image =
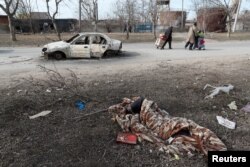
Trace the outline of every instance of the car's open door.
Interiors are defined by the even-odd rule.
[[[91,56],[94,57],[98,57],[98,58],[102,57],[105,52],[107,49],[108,48],[107,39],[106,39],[103,37],[99,35],[91,35],[91,41],[90,48]]]
[[[70,47],[71,57],[76,58],[88,58],[92,57],[90,55],[90,40],[89,36],[82,36],[77,39],[77,40],[72,43],[71,43]]]

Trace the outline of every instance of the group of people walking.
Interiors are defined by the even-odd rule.
[[[197,23],[194,23],[193,26],[190,27],[188,33],[188,35],[185,46],[185,48],[186,50],[188,46],[190,51],[191,50],[198,48],[196,49],[202,50],[200,49],[205,49],[204,32],[200,30],[198,30],[197,25]]]
[[[205,43],[204,36],[204,32],[200,30],[198,30],[196,21],[189,29],[187,38],[185,46],[185,49],[189,48],[189,50],[197,49],[201,50],[201,49],[205,50]],[[165,40],[160,49],[164,49],[165,46],[168,42],[169,44],[169,49],[172,49],[172,36],[173,28],[171,25],[165,32],[164,37],[165,35]]]

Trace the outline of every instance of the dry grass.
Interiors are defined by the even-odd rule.
[[[210,39],[212,39],[220,41],[235,40],[250,40],[250,33],[248,32],[235,32],[237,33],[232,33],[230,38],[228,38],[227,33],[208,33],[206,37]]]
[[[9,35],[7,34],[0,34],[1,41],[0,42],[0,46],[41,46],[45,44],[51,42],[59,40],[55,34],[17,34],[17,41],[15,42],[10,41]],[[109,37],[120,40],[123,42],[127,43],[138,42],[153,42],[156,40],[155,39],[152,33],[134,33],[130,34],[130,37],[128,41],[126,38],[126,34],[124,33],[111,33],[107,34]],[[63,33],[62,35],[62,39],[64,40],[68,39],[74,35],[73,33]],[[178,41],[183,40],[186,35],[182,35],[184,36],[182,37],[179,35],[178,35],[173,39],[176,41]]]

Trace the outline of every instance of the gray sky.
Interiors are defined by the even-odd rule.
[[[59,10],[59,18],[77,18],[78,16],[78,12],[77,14],[78,8],[78,0],[67,0],[70,1],[70,2],[61,6]],[[113,15],[113,10],[114,4],[116,0],[99,0],[99,18],[101,19],[106,18],[107,15]],[[193,19],[195,15],[193,11],[191,10],[192,8],[191,0],[184,0],[184,10],[188,11],[189,12],[188,17],[188,19]],[[46,9],[45,0],[38,0],[38,4],[34,3],[34,7],[36,11],[37,10],[41,12],[46,12]],[[170,8],[172,9],[181,10],[182,6],[182,0],[172,0],[170,4]],[[241,8],[242,9],[250,9],[250,1],[244,0],[243,1]],[[0,10],[0,14],[4,14],[4,12]],[[2,0],[0,0],[0,3],[2,3]],[[34,0],[33,0],[34,2],[36,1]]]

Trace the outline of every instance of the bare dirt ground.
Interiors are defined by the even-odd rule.
[[[75,70],[79,80],[68,72],[63,72],[62,77],[44,72],[35,74],[31,72],[20,75],[25,78],[1,87],[0,110],[0,166],[119,166],[123,167],[130,166],[191,166],[198,167],[207,166],[207,159],[198,155],[194,157],[180,156],[180,160],[173,160],[167,155],[158,151],[157,147],[146,142],[142,142],[135,146],[116,143],[117,133],[121,131],[118,125],[111,121],[111,116],[106,112],[86,117],[84,115],[98,111],[120,102],[123,97],[129,97],[141,95],[157,102],[161,108],[165,109],[173,116],[178,116],[192,119],[197,123],[214,131],[230,150],[250,150],[249,142],[250,138],[249,127],[250,115],[241,111],[231,111],[227,105],[235,100],[239,109],[250,101],[250,64],[249,55],[241,52],[227,50],[223,52],[215,49],[207,50],[208,55],[204,52],[194,51],[195,52],[172,50],[157,51],[151,52],[146,49],[136,49],[140,54],[133,53],[133,47],[129,46],[128,51],[129,55],[123,57],[100,60],[79,60],[69,60],[56,63],[59,70],[71,61],[70,66],[81,65],[86,66]],[[209,90],[202,90],[207,83],[217,86],[230,83],[236,87],[229,95],[223,93],[212,99],[204,100],[205,95],[209,94]],[[223,116],[237,123],[237,128],[233,131],[218,124],[216,119],[217,115]],[[31,121],[28,116],[35,114],[44,110],[52,110],[51,114]],[[74,102],[79,99],[85,101],[87,105],[85,111],[80,111],[75,108]],[[86,75],[96,67],[99,75]],[[154,54],[155,58],[149,59],[142,56],[147,54]],[[191,58],[185,58],[177,55],[184,53]],[[9,70],[15,66],[17,69],[18,64],[10,64]],[[33,74],[33,78],[29,78],[27,74]],[[222,43],[220,47],[227,45],[229,43]],[[63,90],[56,89],[63,86]],[[52,92],[45,92],[49,88]],[[169,55],[164,58],[164,54]]]

